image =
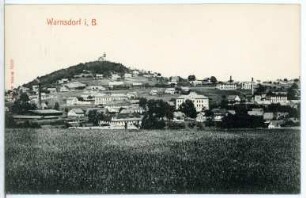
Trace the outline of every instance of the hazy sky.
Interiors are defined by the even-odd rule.
[[[235,80],[248,80],[252,77],[263,80],[271,79],[300,77],[300,7],[296,5],[262,5],[258,4],[250,5],[209,4],[199,5],[105,5],[79,6],[63,5],[59,6],[49,5],[10,5],[5,7],[5,55],[6,77],[8,83],[11,78],[11,71],[14,71],[14,87],[22,84],[42,75],[83,62],[95,61],[106,51],[108,60],[122,63],[127,66],[160,72],[165,76],[178,75],[185,77],[190,74],[195,74],[197,78],[201,78],[214,75],[221,80],[227,80],[231,74]],[[51,18],[58,19],[85,19],[89,20],[93,18],[97,20],[98,26],[53,26],[47,25],[47,19]],[[14,68],[10,68],[10,60],[14,60]]]

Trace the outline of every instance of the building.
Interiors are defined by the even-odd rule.
[[[189,94],[190,92],[190,88],[188,87],[181,87],[180,91],[182,95],[183,94]]]
[[[132,72],[134,77],[137,77],[139,75],[139,71],[135,70]]]
[[[23,123],[27,121],[31,123],[34,123],[43,124],[55,122],[59,120],[63,114],[63,112],[61,111],[56,110],[52,109],[47,109],[43,110],[39,109],[41,110],[29,110],[27,114],[28,115],[13,115],[13,118],[16,123]]]
[[[117,87],[121,87],[125,85],[123,81],[116,81],[112,82],[109,82],[109,87],[112,88]]]
[[[87,86],[86,89],[89,90],[103,91],[107,90],[104,88],[106,87],[100,86]]]
[[[77,82],[71,82],[65,85],[69,90],[77,90],[84,89],[86,86],[87,85],[82,83],[75,81]]]
[[[202,85],[202,81],[199,80],[195,80],[190,82],[193,86],[197,86]]]
[[[150,95],[157,95],[158,94],[158,90],[151,90],[150,93]]]
[[[196,121],[199,122],[204,122],[208,119],[207,118],[204,112],[201,112],[197,114]]]
[[[193,103],[195,107],[197,112],[199,112],[203,110],[204,109],[209,109],[209,98],[203,95],[198,95],[197,93],[193,92],[192,92],[188,95],[183,95],[179,96],[176,100],[176,109],[179,109],[180,105],[186,101],[187,100],[191,100]]]
[[[62,92],[68,92],[70,90],[65,86],[61,86],[63,87],[60,87],[59,91]]]
[[[67,97],[66,104],[67,106],[71,106],[76,105],[78,101],[77,97],[69,97],[68,99]]]
[[[184,122],[186,117],[186,116],[183,112],[179,111],[175,111],[173,114],[173,122],[180,123]]]
[[[128,101],[129,99],[127,95],[123,94],[99,94],[95,95],[95,100],[94,104],[97,105],[102,105],[100,104],[104,105],[110,103],[114,101]]]
[[[82,73],[80,74],[74,75],[74,78],[84,78],[93,77],[93,75],[89,73]]]
[[[116,81],[117,80],[121,78],[120,75],[116,74],[112,74],[111,79],[112,80]]]
[[[166,88],[164,93],[169,94],[173,94],[171,95],[175,94],[176,91],[175,88]]]
[[[86,116],[85,115],[85,114],[83,110],[79,108],[73,108],[75,109],[71,109],[68,113],[67,116],[70,117],[78,117],[78,118]]]
[[[94,100],[90,101],[92,100],[80,100],[76,97],[69,97],[68,99],[67,97],[66,104],[68,106],[83,105],[92,105],[94,102]]]
[[[241,98],[237,95],[229,95],[227,98],[228,102],[231,103],[240,103],[241,102]]]
[[[283,123],[283,121],[279,120],[274,120],[270,121],[270,122],[268,126],[269,129],[280,128],[281,128],[281,126]]]
[[[264,110],[261,108],[253,108],[252,110],[247,112],[249,114],[247,115],[254,116],[263,116],[264,114]]]
[[[237,88],[237,84],[233,83],[221,83],[217,85],[216,88],[220,90],[236,90]]]
[[[30,89],[26,87],[22,86],[20,88],[19,86],[19,91],[23,92],[24,93],[30,91]]]
[[[129,92],[126,94],[129,99],[133,99],[137,98],[138,95],[137,92]]]
[[[254,88],[255,84],[255,82],[242,82],[241,85],[241,89],[246,90],[252,90]]]
[[[132,78],[132,74],[128,73],[125,73],[124,76],[124,78]]]
[[[32,87],[32,91],[38,93],[39,89],[39,85],[33,85]]]
[[[48,90],[50,94],[52,94],[57,93],[57,92],[56,88],[52,88],[54,87],[51,88],[47,88],[47,92]]]
[[[96,78],[98,79],[102,79],[103,78],[103,74],[96,74]]]
[[[66,78],[65,78],[58,80],[57,83],[60,84],[64,84],[69,82],[70,81]]]
[[[264,120],[273,120],[274,118],[275,117],[273,112],[264,112],[263,117]]]
[[[288,103],[287,94],[285,93],[268,93],[266,96],[266,100],[270,101],[273,104],[279,103],[282,104],[286,104]]]
[[[133,82],[132,85],[134,87],[139,87],[143,86],[143,83],[139,82]]]

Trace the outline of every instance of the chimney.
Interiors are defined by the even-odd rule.
[[[39,81],[38,88],[38,103],[39,107],[37,108],[41,109],[41,85]]]
[[[253,82],[254,80],[252,76],[251,80],[251,84],[252,96],[254,95],[254,83]]]

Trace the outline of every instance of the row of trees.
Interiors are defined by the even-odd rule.
[[[211,76],[209,79],[211,83],[217,83],[217,78],[215,76]],[[194,75],[189,75],[187,79],[189,80],[187,81],[195,81],[196,80],[196,76]]]

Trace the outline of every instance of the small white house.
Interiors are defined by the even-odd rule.
[[[72,106],[77,104],[78,102],[78,101],[77,97],[69,97],[68,99],[67,97],[66,104],[68,106]]]
[[[96,78],[101,79],[103,78],[103,74],[96,74]]]
[[[207,119],[207,117],[206,117],[204,112],[201,112],[197,114],[196,121],[199,122],[205,122]]]
[[[158,94],[158,90],[151,90],[150,93],[150,95],[157,95]]]
[[[112,80],[116,80],[120,79],[120,76],[117,74],[112,74],[111,78]]]
[[[125,73],[124,76],[126,78],[132,78],[132,74],[128,73]]]
[[[175,88],[166,88],[165,91],[166,94],[173,94],[171,95],[175,94]]]
[[[73,108],[75,109],[71,109],[68,113],[67,116],[70,117],[84,117],[85,115],[83,110],[79,108]]]
[[[61,86],[59,91],[62,92],[68,92],[69,90],[66,86],[62,86],[62,88]]]
[[[237,95],[229,95],[227,98],[228,102],[233,103],[237,103],[241,102],[241,98]]]
[[[47,88],[47,89],[51,95],[52,94],[53,94],[57,92],[56,88],[52,88],[54,87],[50,88]]]

